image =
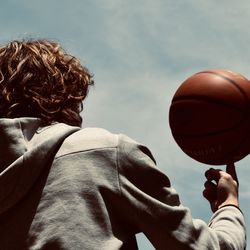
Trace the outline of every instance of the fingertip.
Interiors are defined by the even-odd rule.
[[[208,180],[211,179],[211,172],[215,170],[216,169],[210,168],[209,169],[205,171],[205,176]]]
[[[208,192],[205,188],[202,193],[204,198],[206,198],[206,200],[208,196]]]
[[[223,170],[219,169],[209,168],[211,169],[208,169],[205,173],[205,177],[206,175],[207,180],[211,181],[213,180],[218,181],[218,180],[220,177],[221,173],[219,173]]]
[[[212,169],[213,168],[209,168],[209,169],[205,171],[205,175],[207,175]]]
[[[212,202],[216,200],[216,192],[213,191],[208,189],[204,189],[202,193],[204,198],[205,198],[210,202]]]

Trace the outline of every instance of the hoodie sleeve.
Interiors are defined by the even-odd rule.
[[[246,241],[244,219],[240,210],[232,206],[224,207],[217,211],[213,216],[208,226],[204,221],[192,218],[190,210],[181,204],[177,192],[172,188],[168,177],[157,168],[153,157],[148,148],[137,143],[124,135],[120,135],[118,146],[118,167],[120,186],[120,190],[122,198],[120,209],[123,215],[124,220],[134,232],[143,232],[151,242],[155,248],[159,250],[168,249],[195,249],[200,250],[211,249],[215,250],[219,249],[236,250],[241,250],[245,249]]]

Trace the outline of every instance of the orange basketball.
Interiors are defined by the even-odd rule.
[[[169,112],[169,122],[173,137],[182,150],[188,155],[194,159],[200,162],[213,165],[221,165],[226,164],[231,161],[237,161],[245,157],[250,151],[250,81],[243,76],[237,73],[228,70],[218,69],[213,69],[200,72],[193,75],[183,82],[177,90],[173,97]]]

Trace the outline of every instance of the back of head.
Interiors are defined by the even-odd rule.
[[[87,95],[89,86],[93,84],[92,76],[86,67],[82,66],[79,60],[65,52],[58,43],[46,40],[26,40],[19,41],[15,40],[0,48],[0,118],[33,117],[37,117],[41,119],[43,125],[48,125],[54,122],[61,122],[75,126],[80,126],[82,121],[80,114],[82,107],[82,102]]]

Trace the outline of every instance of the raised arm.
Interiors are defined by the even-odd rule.
[[[171,185],[168,177],[157,168],[154,160],[149,150],[145,147],[136,143],[127,137],[121,136],[119,145],[118,160],[119,181],[122,200],[119,207],[119,211],[123,216],[125,222],[130,230],[136,232],[143,232],[148,238],[157,250],[174,249],[211,250],[228,249],[241,250],[245,249],[245,234],[244,219],[240,210],[234,206],[222,206],[227,200],[231,204],[237,206],[237,203],[232,204],[233,200],[237,202],[237,196],[233,193],[237,191],[237,184],[231,179],[230,175],[224,172],[215,170],[210,170],[207,174],[209,180],[213,180],[215,174],[220,187],[222,187],[221,194],[217,199],[216,207],[221,207],[214,214],[208,226],[204,221],[192,218],[190,210],[181,204],[179,199],[179,195]],[[209,200],[215,201],[214,197]],[[222,175],[224,177],[217,177]]]

